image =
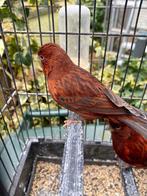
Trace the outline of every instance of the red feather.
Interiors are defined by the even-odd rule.
[[[112,140],[115,151],[120,158],[127,163],[133,166],[140,167],[147,167],[147,140],[139,134],[131,129],[131,128],[123,124],[119,124],[117,128],[115,123],[115,126],[111,121],[110,123],[113,129],[112,132]]]
[[[115,151],[121,159],[130,164],[137,167],[147,167],[147,117],[146,113],[130,105],[117,95],[107,88],[88,72],[81,68],[80,68],[73,63],[65,52],[58,45],[54,44],[46,44],[40,48],[38,54],[41,58],[42,63],[44,72],[48,80],[48,84],[49,90],[52,96],[57,103],[66,108],[77,113],[84,119],[88,120],[92,120],[98,118],[103,118],[108,120],[112,129],[112,136],[113,146]]]

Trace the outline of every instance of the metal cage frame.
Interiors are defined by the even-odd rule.
[[[137,14],[134,27],[131,33],[125,33],[124,27],[126,12],[129,0],[125,0],[124,6],[121,6],[123,10],[122,20],[119,34],[118,32],[110,31],[112,9],[120,7],[114,4],[113,0],[107,1],[107,4],[103,6],[97,6],[97,1],[94,0],[92,6],[90,6],[91,13],[93,14],[91,33],[85,33],[81,32],[81,11],[82,1],[78,0],[79,10],[79,32],[75,33],[68,32],[67,15],[67,0],[64,0],[65,14],[65,32],[59,32],[55,27],[55,19],[54,12],[55,6],[52,0],[47,1],[47,5],[39,5],[37,0],[35,0],[35,5],[26,5],[24,0],[20,0],[20,4],[22,11],[23,19],[25,23],[25,30],[17,30],[14,19],[12,17],[12,30],[8,30],[4,29],[2,19],[0,22],[0,28],[1,38],[3,41],[5,55],[9,71],[11,75],[14,89],[10,89],[9,97],[6,96],[6,90],[1,80],[0,83],[0,88],[3,96],[4,102],[0,112],[1,118],[6,126],[7,138],[3,137],[0,132],[0,164],[1,172],[3,169],[2,175],[6,175],[9,186],[4,188],[9,192],[12,190],[12,186],[20,163],[31,139],[37,139],[40,137],[44,139],[50,139],[55,141],[59,140],[63,143],[65,139],[64,135],[65,133],[59,123],[58,127],[58,131],[57,135],[54,135],[54,129],[51,124],[49,136],[48,134],[47,136],[48,128],[43,126],[43,117],[49,117],[57,116],[64,117],[68,116],[68,111],[57,107],[56,111],[52,111],[49,104],[50,96],[47,90],[47,82],[45,82],[46,93],[40,93],[35,83],[35,92],[29,92],[27,88],[27,84],[24,67],[21,59],[21,65],[20,63],[25,88],[25,92],[21,92],[18,90],[10,56],[8,49],[8,43],[5,38],[9,35],[14,35],[16,45],[19,49],[19,42],[18,35],[26,36],[26,37],[30,55],[32,56],[31,42],[30,41],[31,36],[38,36],[40,41],[40,45],[42,45],[44,36],[48,37],[49,42],[56,42],[56,36],[65,35],[66,45],[66,53],[68,50],[68,35],[74,35],[78,36],[78,63],[80,66],[80,40],[81,36],[91,36],[91,48],[94,48],[94,38],[99,38],[104,39],[104,51],[101,76],[100,80],[103,82],[103,77],[107,60],[107,53],[108,43],[110,38],[118,38],[118,47],[116,53],[116,57],[113,72],[113,76],[111,84],[111,89],[113,89],[113,85],[115,80],[115,76],[119,58],[120,46],[124,38],[131,38],[131,45],[127,60],[127,64],[124,75],[122,89],[124,88],[125,81],[127,76],[135,39],[139,38],[143,38],[147,41],[147,34],[139,34],[137,31],[137,27],[141,10],[147,8],[142,8],[143,0],[139,0],[137,5],[133,8],[137,10]],[[111,145],[111,137],[106,141],[104,136],[107,125],[102,123],[103,132],[102,130],[100,139],[96,139],[97,121],[93,125],[84,125],[84,138],[85,142],[89,141],[95,143]],[[139,100],[140,102],[139,107],[141,107],[142,101],[147,100],[146,94],[147,92],[147,83],[145,86],[141,96],[136,98],[134,94],[138,80],[142,65],[146,58],[145,54],[146,48],[146,43],[145,45],[143,54],[139,61],[139,66],[135,81],[134,88],[130,97],[122,97],[127,100]],[[105,32],[95,32],[94,29],[97,9],[103,9],[107,9],[107,16],[105,16]],[[39,31],[30,31],[27,16],[25,9],[27,7],[35,7],[36,11]],[[29,102],[28,105],[29,111],[24,112],[18,96],[23,95],[28,98],[31,96],[37,96],[38,111],[33,111]],[[10,119],[15,126],[14,118],[13,120],[9,106],[10,102],[13,105],[18,125],[18,129],[14,127],[15,139],[6,124],[5,117],[6,109],[10,115]],[[40,8],[44,7],[47,8],[49,27],[48,31],[42,31],[41,24],[42,22],[40,18]],[[38,137],[36,126],[31,127],[32,119],[35,117],[41,117],[41,133]],[[41,108],[39,98],[41,96],[46,96],[48,101],[48,111],[42,111]],[[0,56],[0,62],[2,69],[2,71],[6,85],[9,86],[5,67],[2,56]],[[10,0],[6,0],[6,4],[2,6],[8,8],[11,16],[13,13],[13,7]],[[34,80],[38,79],[35,73],[35,62],[32,60],[31,67]],[[18,105],[23,121],[19,117],[14,99],[16,95],[18,98]],[[90,60],[90,73],[92,73],[93,59],[93,54],[91,51]],[[93,132],[93,136],[89,139],[87,139],[87,129]],[[33,135],[30,135],[30,126],[33,131]]]

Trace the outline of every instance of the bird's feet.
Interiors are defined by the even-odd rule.
[[[120,167],[125,170],[125,169],[129,169],[131,166],[131,165],[127,163],[122,160],[116,155],[117,158],[119,163]]]
[[[128,163],[124,162],[121,166],[121,168],[125,170],[130,168],[131,167]]]
[[[82,121],[78,120],[68,119],[69,120],[65,120],[64,123],[63,127],[66,128],[72,124],[76,124]]]

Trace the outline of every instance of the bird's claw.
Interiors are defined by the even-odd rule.
[[[76,124],[82,121],[78,120],[69,119],[64,121],[65,125],[64,123],[63,127],[66,128],[72,124]]]
[[[131,166],[131,165],[125,162],[117,156],[118,161],[120,166],[121,166],[121,168],[125,170],[125,169],[129,169]]]

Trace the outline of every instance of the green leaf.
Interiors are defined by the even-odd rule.
[[[16,52],[14,55],[15,64],[17,65],[21,65],[21,63],[22,63],[27,66],[30,66],[32,62],[32,58],[30,54],[27,52]]]
[[[2,8],[0,8],[0,19],[3,20],[5,18],[11,17],[11,15],[9,9],[6,7]]]
[[[23,19],[16,19],[15,22],[16,25],[18,30],[23,30],[24,28],[25,23]]]
[[[16,52],[14,55],[15,64],[17,65],[21,65],[21,64],[23,61],[23,52]]]
[[[36,2],[36,0],[28,0],[29,3],[34,5]]]
[[[32,58],[29,52],[26,52],[24,55],[23,60],[23,64],[27,65],[25,66],[30,66],[32,62]]]
[[[26,7],[24,10],[26,16],[28,17],[29,15],[29,10],[30,12],[29,8]]]
[[[38,44],[36,40],[35,39],[31,39],[31,48],[33,53],[36,53],[38,50]]]

